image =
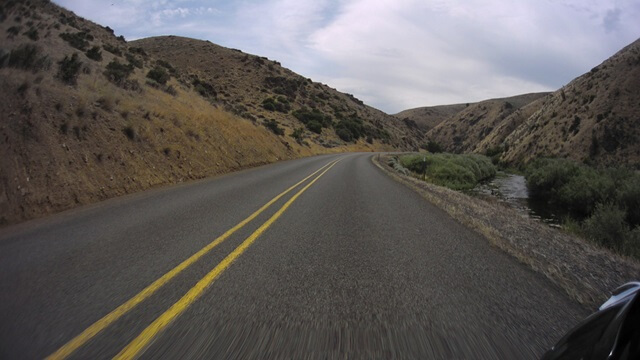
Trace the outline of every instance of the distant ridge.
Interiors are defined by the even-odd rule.
[[[447,151],[462,152],[489,153],[505,164],[520,165],[539,157],[562,157],[597,165],[615,166],[624,165],[640,169],[640,38],[627,46],[599,65],[552,93],[527,94],[509,98],[488,100],[468,105],[461,109],[462,104],[419,108],[403,111],[394,116],[413,122],[426,131],[426,140],[439,142]]]

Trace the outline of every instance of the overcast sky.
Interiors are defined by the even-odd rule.
[[[369,104],[389,113],[420,106],[470,102],[531,92],[555,90],[595,66],[640,36],[640,0],[372,0],[173,0],[53,0],[59,4],[81,16],[111,28],[128,40],[159,35],[177,35],[201,39],[279,61],[286,67],[304,76],[352,94]]]

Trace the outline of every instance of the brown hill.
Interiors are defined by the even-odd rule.
[[[513,131],[530,117],[534,113],[540,109],[545,98],[550,95],[546,95],[516,110],[508,116],[501,122],[484,138],[474,147],[473,151],[481,154],[501,152],[504,151],[505,146],[504,141]]]
[[[470,104],[455,104],[451,105],[445,105],[426,107],[421,107],[402,111],[394,115],[396,117],[405,121],[413,121],[425,132],[433,128],[445,120],[464,110]]]
[[[280,66],[280,63],[261,57],[226,48],[204,41],[174,36],[161,36],[133,41],[130,45],[139,47],[155,58],[168,63],[177,69],[176,76],[182,84],[202,90],[199,86],[204,85],[209,93],[208,100],[214,105],[258,123],[275,120],[279,125],[292,132],[297,128],[303,127],[307,122],[307,129],[313,129],[308,119],[326,118],[329,123],[334,122],[333,130],[329,124],[319,135],[312,131],[307,131],[304,136],[310,141],[326,147],[332,147],[343,144],[348,138],[340,138],[336,132],[340,127],[336,125],[354,119],[361,123],[362,142],[379,142],[401,147],[414,148],[417,143],[418,132],[397,119],[367,105],[349,94],[341,93],[323,84],[314,82]],[[408,129],[413,136],[407,136]]]
[[[429,140],[434,141],[442,145],[445,150],[453,152],[469,152],[474,151],[479,144],[490,134],[507,120],[510,116],[523,107],[539,99],[548,93],[534,93],[505,98],[488,100],[472,104],[466,107],[461,111],[443,121],[432,129],[427,132],[426,136]]]
[[[556,92],[532,94],[509,98],[489,100],[471,105],[442,121],[426,133],[426,137],[443,145],[445,150],[454,152],[501,153],[500,160],[505,163],[515,165],[525,163],[537,157],[565,157],[598,165],[640,167],[640,133],[637,120],[640,114],[640,39],[635,41],[587,73],[577,78]],[[424,123],[441,120],[435,112],[426,113]],[[428,108],[410,110],[404,114],[418,114]],[[418,117],[410,119],[420,124]]]
[[[505,144],[509,149],[502,155],[502,160],[509,163],[527,162],[535,157],[546,156],[567,157],[572,159],[606,165],[629,165],[635,167],[640,166],[640,132],[638,120],[640,116],[640,38],[626,47],[607,60],[544,99],[542,106],[506,138]]]
[[[222,58],[226,61],[193,64],[172,56],[173,64],[154,57],[154,47],[142,48],[155,43],[159,49],[162,39],[152,39],[133,45],[114,35],[112,30],[83,19],[47,1],[5,2],[1,6],[0,41],[0,169],[0,225],[12,223],[111,197],[165,184],[171,184],[279,160],[327,152],[384,149],[401,149],[413,145],[416,132],[407,128],[403,122],[366,106],[354,98],[301,78],[273,62],[196,40],[165,38],[173,46],[185,45],[182,49],[193,60]],[[325,122],[313,132],[290,113],[305,106],[311,108],[320,110],[303,112],[301,117],[309,124],[309,119]],[[288,102],[291,110],[287,114],[265,109],[281,109]],[[267,96],[274,99],[271,105],[261,104]]]

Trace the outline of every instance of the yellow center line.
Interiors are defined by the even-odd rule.
[[[233,227],[187,259],[145,288],[133,297],[97,321],[87,328],[81,333],[46,358],[49,360],[56,360],[65,359],[83,345],[120,318],[140,303],[152,295],[169,281],[225,240],[259,215],[285,195],[324,169],[332,166],[340,160],[336,160],[325,165],[275,197],[245,219]]]
[[[313,180],[294,195],[268,220],[264,223],[206,275],[179,300],[155,320],[118,354],[113,358],[118,360],[125,359],[132,359],[138,356],[154,338],[176,318],[180,315],[192,304],[199,298],[202,294],[237,258],[285,212],[294,201],[337,163],[340,159],[332,164]]]

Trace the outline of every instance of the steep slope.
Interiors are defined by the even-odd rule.
[[[250,96],[233,90],[233,68],[216,67],[229,89],[216,89],[223,101],[219,101],[207,82],[185,77],[192,73],[158,60],[141,48],[127,43],[123,37],[116,37],[110,28],[99,26],[45,0],[33,0],[29,2],[5,1],[0,8],[0,108],[0,225],[10,224],[92,202],[165,184],[172,184],[274,161],[326,152],[401,148],[414,141],[402,122],[396,120],[388,129],[384,120],[390,117],[358,103],[355,115],[348,112],[354,107],[345,105],[347,121],[357,122],[362,133],[358,139],[340,140],[333,127],[323,129],[318,137],[303,128],[302,123],[289,115],[284,128],[275,122],[266,122],[246,116],[241,98]],[[363,119],[354,117],[371,115],[365,131]],[[330,93],[348,103],[348,95]],[[254,88],[266,87],[263,83],[255,83]]]
[[[640,132],[638,120],[640,116],[640,38],[587,73],[577,78],[545,99],[540,109],[533,114],[505,139],[505,143],[508,149],[502,156],[502,160],[509,163],[517,163],[526,162],[536,157],[545,156],[567,157],[577,160],[606,165],[628,165],[636,167],[640,166]]]
[[[175,36],[163,36],[132,41],[132,45],[140,47],[147,53],[180,69],[177,76],[183,84],[207,92],[211,103],[258,123],[275,122],[286,129],[286,133],[306,128],[303,138],[326,147],[332,147],[361,138],[361,142],[389,144],[401,148],[415,148],[420,135],[418,131],[392,116],[370,107],[351,95],[341,93],[327,86],[303,77],[283,67],[276,61],[226,48],[204,41]]]
[[[439,143],[445,150],[458,153],[474,151],[476,147],[490,134],[509,118],[508,117],[519,109],[548,94],[546,93],[534,93],[499,99],[493,99],[471,104],[463,110],[451,117],[445,120],[426,133],[428,139]]]
[[[544,101],[549,94],[515,110],[501,122],[483,139],[474,147],[473,152],[484,154],[489,153],[494,153],[503,152],[506,146],[504,141],[515,129],[527,120],[530,116],[541,108]]]
[[[396,117],[406,122],[411,121],[415,122],[420,128],[426,132],[433,128],[445,120],[464,110],[470,104],[455,104],[451,105],[445,105],[426,107],[421,107],[402,111],[394,115]]]

